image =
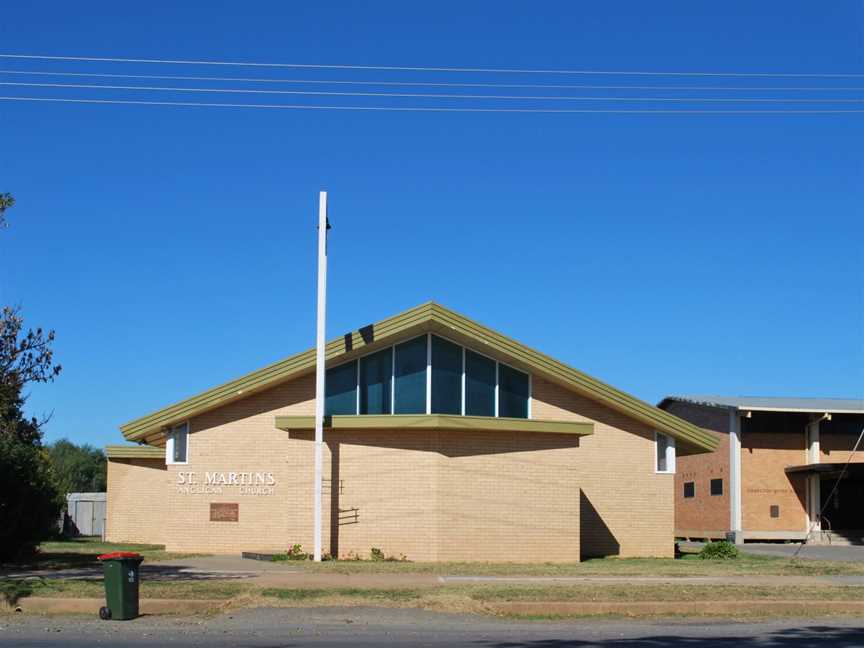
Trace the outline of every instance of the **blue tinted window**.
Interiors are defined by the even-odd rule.
[[[498,406],[498,415],[502,417],[528,418],[529,378],[527,374],[504,365],[499,365]]]
[[[360,359],[360,414],[391,414],[392,348],[388,348]]]
[[[461,414],[462,410],[461,402],[462,398],[462,347],[458,346],[433,335],[432,340],[432,389],[431,412],[443,414]]]
[[[356,360],[327,370],[326,375],[326,384],[325,415],[352,415],[357,413],[356,393],[357,377],[357,369]]]
[[[470,351],[466,349],[465,356],[465,414],[475,416],[495,416],[495,361]]]
[[[394,414],[414,414],[426,412],[426,398],[427,338],[425,335],[395,346],[395,399]]]

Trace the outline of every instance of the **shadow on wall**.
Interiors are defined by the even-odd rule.
[[[580,491],[580,549],[581,559],[620,555],[620,544],[584,492]]]
[[[420,430],[412,431],[396,430],[371,431],[359,433],[325,430],[325,435],[328,440],[349,445],[428,452],[432,452],[448,457],[463,457],[487,455],[501,455],[510,453],[569,448],[578,448],[580,444],[580,437],[573,435],[546,433],[533,433],[529,435],[513,432],[480,432],[466,430],[455,433]],[[314,442],[314,432],[306,430],[290,432],[290,439]]]
[[[340,474],[340,444],[336,441],[328,441],[327,444],[331,453],[331,468],[329,486],[328,492],[330,500],[330,555],[337,557],[340,555],[339,550],[340,500],[342,487],[342,482]]]

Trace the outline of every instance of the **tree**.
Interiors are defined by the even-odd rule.
[[[48,446],[48,452],[57,478],[57,482],[62,493],[79,492],[105,492],[107,485],[107,462],[104,453],[99,449],[87,444],[78,445],[66,439],[61,439]]]
[[[54,361],[51,345],[54,339],[54,331],[45,332],[41,329],[25,330],[19,308],[5,307],[0,310],[0,563],[34,550],[39,542],[52,534],[56,528],[63,503],[47,451],[42,445],[41,420],[25,417],[23,409],[26,399],[24,389],[28,384],[52,382],[62,369]],[[0,194],[0,225],[6,223],[2,219],[3,212],[12,204],[9,194]]]
[[[7,209],[12,207],[15,203],[15,199],[11,194],[7,193],[0,193],[0,229],[7,227],[5,219],[5,213]]]

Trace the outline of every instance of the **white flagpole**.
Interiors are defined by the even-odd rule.
[[[315,435],[314,458],[314,561],[321,561],[322,551],[322,510],[323,452],[323,426],[325,399],[325,344],[327,257],[327,192],[321,191],[319,195],[318,250],[317,322],[316,363]]]

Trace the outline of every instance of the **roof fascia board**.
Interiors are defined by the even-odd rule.
[[[759,407],[743,406],[738,406],[742,411],[763,412],[792,413],[803,413],[818,414],[822,413],[841,414],[853,414],[864,415],[864,410],[854,410],[815,408],[789,408]]]

